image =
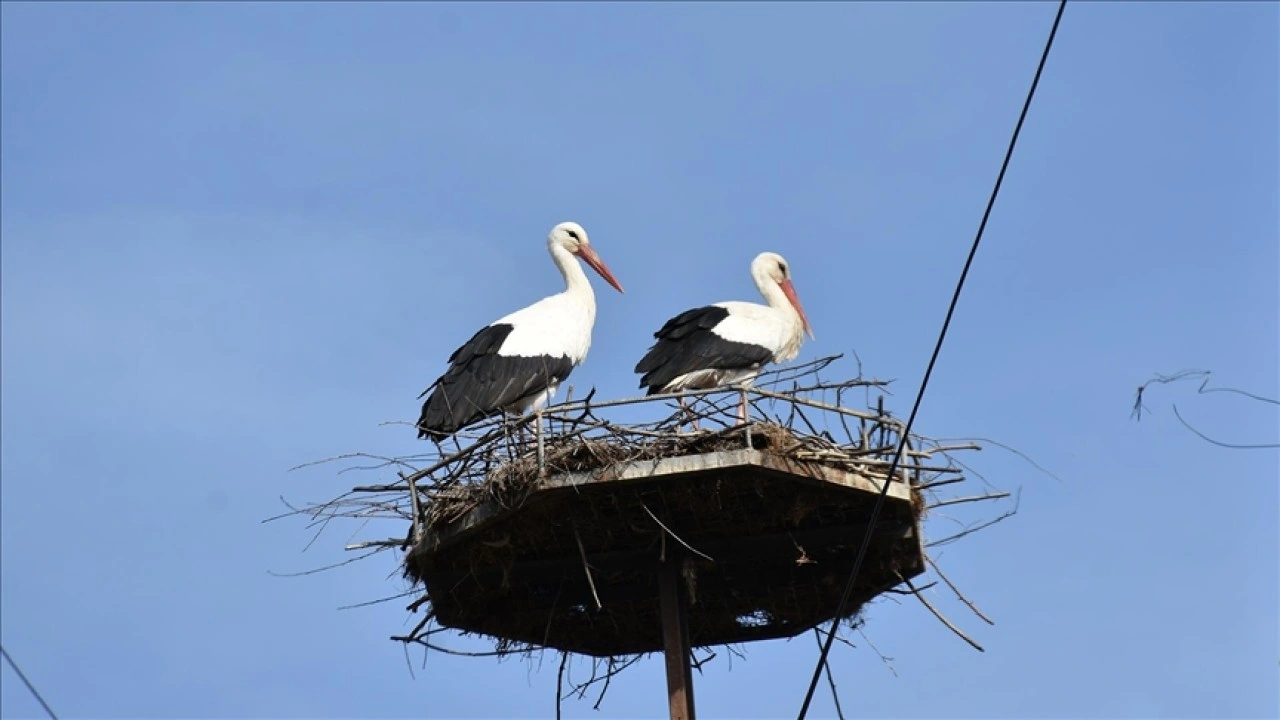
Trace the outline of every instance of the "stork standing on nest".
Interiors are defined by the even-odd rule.
[[[559,386],[587,356],[596,314],[595,296],[578,258],[589,265],[620,293],[624,290],[591,245],[586,231],[575,222],[557,224],[547,238],[548,249],[566,284],[565,290],[508,315],[483,328],[449,357],[450,368],[418,397],[431,393],[424,403],[418,425],[418,438],[428,437],[437,442],[472,423],[502,413],[521,414],[540,411],[555,394]]]
[[[668,320],[654,336],[657,341],[635,367],[635,372],[642,374],[640,388],[648,388],[648,395],[735,385],[748,386],[768,363],[789,361],[797,355],[803,340],[802,331],[814,336],[792,283],[790,267],[784,258],[775,253],[766,252],[756,256],[751,265],[751,275],[768,305],[734,301],[721,302],[688,310]],[[746,422],[747,410],[745,394],[739,409],[739,423]]]

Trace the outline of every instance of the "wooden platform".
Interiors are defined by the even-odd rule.
[[[426,585],[437,620],[443,626],[594,656],[612,656],[660,651],[664,644],[658,606],[658,567],[665,552],[678,549],[683,557],[689,638],[693,647],[793,636],[833,617],[882,481],[814,462],[789,459],[766,451],[744,449],[612,465],[603,471],[543,477],[516,508],[485,501],[446,527],[428,533],[406,558],[406,572]],[[846,617],[881,592],[925,571],[916,507],[910,487],[895,481],[891,486]]]

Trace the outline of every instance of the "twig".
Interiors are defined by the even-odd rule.
[[[971,442],[958,445],[942,446],[941,445],[929,448],[914,449],[907,452],[910,456],[930,458],[935,454],[952,452],[962,450],[971,450],[978,451],[982,450],[982,446]]]
[[[392,637],[405,643],[416,640],[420,636],[423,630],[434,618],[434,613],[429,612],[417,623],[407,636]],[[433,633],[427,632],[428,635]]]
[[[787,401],[853,417],[862,418],[879,422],[892,424],[898,429],[902,428],[902,423],[896,419],[882,414],[871,413],[844,408],[829,404],[760,389],[754,387],[750,392],[765,397]]]
[[[374,600],[362,602],[350,605],[340,606],[337,610],[346,610],[362,608],[395,600],[414,594],[417,591],[412,589],[410,590]]]
[[[844,720],[844,717],[835,683],[833,678],[828,659],[824,657],[823,662],[824,668],[833,699],[834,706],[839,720]],[[821,632],[815,627],[813,630],[815,639],[820,649],[822,647]]]
[[[902,590],[895,588],[890,588],[883,591],[888,594],[899,595],[913,595],[917,590]],[[938,584],[935,582],[931,582],[917,589],[920,591],[928,590]]]
[[[382,461],[383,465],[377,467],[384,467],[390,465],[402,465],[414,469],[401,458],[394,458],[381,456],[362,452],[351,452],[325,458],[300,464],[293,467],[289,468],[287,472],[292,472],[309,467],[338,461],[348,459],[362,458]]]
[[[900,580],[906,584],[925,607],[931,611],[937,619],[938,619],[955,634],[980,652],[985,652],[984,648],[970,638],[955,626],[927,601],[924,597],[912,584],[909,579],[899,575]]]
[[[691,664],[691,668],[698,671],[701,676],[702,672],[703,665],[715,658],[718,655],[713,651],[708,650],[705,648],[694,648],[690,650]],[[696,650],[700,649],[708,651],[707,657],[701,659],[696,657]]]
[[[407,643],[401,645],[402,647],[407,666],[412,680],[416,680],[416,674],[413,669],[409,654],[408,645]]]
[[[835,637],[836,641],[841,643],[852,649],[856,650],[857,646],[853,644],[850,640],[839,635]]]
[[[762,372],[754,383],[759,386],[769,386],[793,380],[795,378],[809,375],[813,375],[843,357],[843,353],[816,359],[808,362],[791,366],[780,367]]]
[[[412,521],[411,538],[414,545],[416,546],[420,539],[422,517],[420,503],[415,479],[402,473],[398,473],[405,481],[409,488],[412,508]]]
[[[405,542],[400,539],[387,539],[383,540],[375,540],[365,541],[344,545],[344,550],[351,551],[356,550],[367,549],[373,547],[383,548],[400,547],[405,547]]]
[[[469,657],[504,657],[513,654],[514,651],[508,650],[482,651],[465,651],[455,650],[441,646],[436,645],[421,638],[415,638],[409,641],[422,645],[427,648],[450,655]],[[390,639],[395,641],[406,642],[402,637],[392,636]]]
[[[413,643],[419,643],[424,638],[441,633],[446,632],[450,629],[442,626],[424,631],[424,627],[429,624],[433,617],[426,617],[418,623],[410,634],[404,635],[391,636],[391,640],[406,644]]]
[[[645,511],[663,530],[687,549],[704,558],[712,562],[715,562],[713,558],[694,548],[672,531],[660,520],[654,514],[642,500],[640,505]]]
[[[925,557],[926,562],[930,565],[943,581],[963,603],[967,605],[978,617],[986,622],[990,625],[995,625],[994,621],[989,618],[978,609],[974,603],[973,603],[959,591],[955,584],[950,581],[947,577],[940,569],[934,560],[926,554]]]
[[[896,671],[892,664],[893,659],[886,656],[880,651],[878,649],[861,628],[857,628],[859,633],[871,648],[895,677],[899,677]]]
[[[565,698],[576,694],[581,701],[592,685],[599,683],[604,683],[593,708],[598,710],[608,689],[612,678],[637,663],[643,656],[635,655],[622,660],[616,657],[604,659],[605,665],[605,670],[603,674],[598,670],[602,658],[593,658],[591,675],[586,681],[576,684],[566,692],[558,688],[558,697]]]
[[[593,597],[598,612],[603,608],[597,592],[585,551],[576,523],[573,526],[574,534],[579,550],[584,569]]]
[[[1280,405],[1280,400],[1265,397],[1234,388],[1207,388],[1211,378],[1212,371],[1195,369],[1181,370],[1173,375],[1167,376],[1157,374],[1151,379],[1143,383],[1138,387],[1131,415],[1135,420],[1140,420],[1142,411],[1145,407],[1142,402],[1144,393],[1151,384],[1166,384],[1180,381],[1189,377],[1202,377],[1202,382],[1197,390],[1197,394],[1206,394],[1214,392],[1224,392],[1237,394],[1258,401],[1266,403]]]
[[[1012,495],[1008,492],[999,492],[975,496],[970,496],[948,499],[931,504],[927,506],[930,509],[971,502],[976,502],[1006,498]]]
[[[923,490],[930,489],[942,486],[964,482],[965,478],[962,476],[960,477],[953,477],[945,478],[921,484],[915,487],[919,490]]]
[[[1018,456],[1038,470],[1049,477],[1061,483],[1063,482],[1061,478],[1049,470],[1040,465],[1032,458],[1028,455],[1010,446],[988,438],[978,437],[970,438],[937,438],[933,440],[939,443],[949,441],[956,441],[965,440],[986,443],[1003,449]],[[935,452],[940,451],[946,454],[949,449],[935,448]]]
[[[1212,444],[1229,449],[1271,449],[1280,448],[1280,443],[1258,444],[1231,444],[1216,440],[1209,437],[1189,424],[1181,415],[1176,405],[1172,405],[1173,409],[1175,415],[1182,425],[1198,436],[1202,439]]]
[[[962,531],[958,533],[939,540],[926,543],[924,547],[934,547],[944,545],[986,528],[990,527],[1016,514],[1020,503],[1020,490],[1015,496],[1015,506],[992,520],[968,527]]]
[[[563,680],[568,657],[568,652],[561,651],[561,660],[558,672],[556,694],[556,719],[561,720],[561,706],[563,691]]]
[[[277,577],[300,577],[310,575],[344,566],[371,556],[386,549],[385,547],[380,547],[368,553],[342,561],[310,570],[294,573],[278,573],[268,570],[268,574]]]
[[[609,666],[604,679],[604,683],[592,709],[598,711],[601,704],[610,685],[612,677],[616,675],[629,667],[639,661],[639,655],[628,660],[619,666],[616,666],[616,658],[609,658]]]

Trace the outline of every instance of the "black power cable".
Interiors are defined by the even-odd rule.
[[[848,602],[863,562],[892,477],[894,476],[930,378],[944,341],[968,273],[976,253],[1011,159],[1017,141],[1051,49],[1067,0],[1061,0],[1038,66],[1010,141],[999,173],[955,290],[936,344],[929,362],[907,423],[901,435],[883,487],[877,498],[856,556],[853,568],[845,587],[829,632],[822,646],[817,664],[797,719],[804,720],[839,626],[839,621]]]
[[[0,644],[0,654],[8,663],[25,685],[33,697],[37,700],[44,710],[53,720],[57,720],[57,717],[48,704],[5,649]]]

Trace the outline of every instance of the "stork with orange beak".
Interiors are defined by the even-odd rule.
[[[813,338],[813,333],[792,283],[790,269],[786,260],[776,253],[766,252],[756,256],[751,265],[751,274],[767,305],[735,301],[723,302],[688,310],[670,319],[654,336],[658,340],[634,369],[642,375],[640,388],[648,388],[648,395],[735,385],[747,386],[754,381],[766,364],[791,360],[797,355],[803,340],[802,331]],[[744,395],[739,411],[739,423],[746,421],[747,409]]]
[[[548,249],[566,284],[565,290],[503,317],[484,328],[449,356],[450,368],[420,396],[432,392],[423,405],[418,425],[419,438],[428,437],[437,442],[469,424],[502,413],[521,414],[540,411],[555,394],[559,386],[584,359],[589,349],[596,313],[595,295],[578,258],[587,264],[620,293],[624,290],[591,245],[585,230],[578,223],[566,222],[555,226],[547,238]]]

